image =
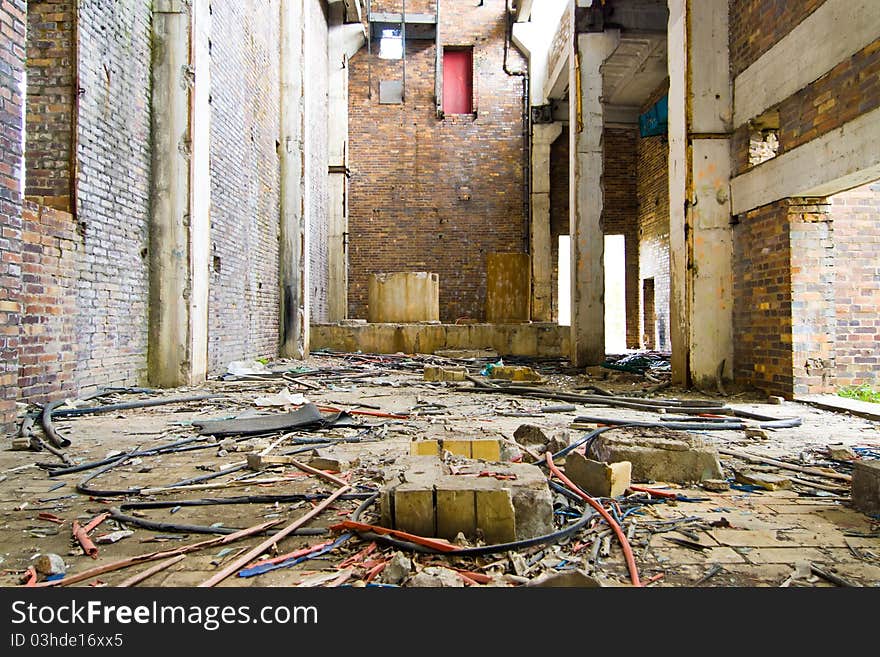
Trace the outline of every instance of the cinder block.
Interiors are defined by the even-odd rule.
[[[448,451],[455,455],[470,458],[472,457],[471,440],[450,440],[444,439],[441,444],[441,450]]]
[[[476,518],[475,493],[473,489],[472,481],[457,481],[447,478],[436,485],[436,514],[437,536],[452,539],[460,532],[468,536],[473,536],[477,525]]]
[[[632,463],[624,461],[608,464],[588,459],[576,452],[572,452],[567,455],[565,463],[565,474],[576,484],[590,495],[600,497],[616,497],[624,494],[631,482]]]
[[[436,536],[434,500],[434,490],[418,483],[405,483],[398,485],[394,492],[394,508],[395,528],[415,534],[425,536]]]
[[[880,514],[880,460],[864,460],[855,462],[852,478],[852,499],[854,507],[864,513],[872,516]]]
[[[471,458],[494,462],[501,462],[501,445],[499,440],[495,439],[479,439],[471,441]]]
[[[420,440],[411,442],[410,454],[414,456],[435,456],[439,455],[440,445],[437,440],[430,439],[432,440]]]
[[[491,544],[511,542],[516,539],[516,531],[515,512],[510,489],[501,488],[489,488],[476,491],[476,525],[482,532],[487,542]]]

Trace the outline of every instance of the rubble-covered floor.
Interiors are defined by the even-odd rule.
[[[289,374],[256,380],[213,380],[198,390],[165,391],[159,396],[183,396],[206,390],[218,396],[209,400],[56,420],[55,425],[72,443],[65,451],[75,463],[97,461],[121,452],[146,449],[197,436],[193,421],[278,412],[284,408],[256,408],[255,399],[287,388],[320,406],[368,413],[353,415],[360,426],[293,432],[242,439],[201,438],[189,444],[203,449],[132,458],[93,478],[87,485],[102,490],[162,487],[242,464],[246,453],[270,448],[273,455],[301,448],[300,458],[307,463],[315,441],[322,440],[321,455],[340,460],[341,477],[360,492],[377,489],[390,462],[409,451],[414,438],[505,438],[508,457],[523,453],[511,439],[519,425],[529,423],[576,438],[587,431],[570,427],[575,417],[585,415],[653,421],[656,413],[575,404],[573,412],[542,413],[540,409],[558,402],[512,396],[502,390],[483,395],[471,392],[472,382],[436,383],[423,381],[424,364],[464,365],[475,378],[486,361],[454,361],[433,357],[315,355],[305,362],[281,362],[272,366]],[[809,566],[863,587],[880,585],[880,522],[850,508],[846,483],[753,464],[750,469],[803,478],[835,491],[799,484],[774,492],[744,485],[715,493],[699,486],[665,488],[693,501],[659,501],[638,494],[618,499],[616,509],[631,543],[642,581],[655,586],[835,586]],[[0,586],[19,586],[37,555],[53,553],[64,558],[68,577],[95,567],[155,551],[173,550],[217,535],[127,526],[109,518],[90,533],[100,551],[95,559],[86,556],[71,535],[73,520],[82,525],[112,506],[153,500],[165,503],[161,508],[125,509],[126,514],[165,524],[245,528],[276,519],[281,527],[318,504],[317,500],[186,506],[182,501],[209,498],[330,492],[336,486],[288,464],[254,472],[245,468],[188,487],[108,497],[78,494],[75,486],[98,469],[51,478],[39,464],[62,465],[48,452],[2,450],[0,456]],[[229,576],[220,586],[351,586],[376,585],[519,586],[554,573],[578,568],[607,583],[626,585],[630,580],[621,549],[608,527],[597,518],[587,529],[557,543],[475,558],[405,553],[355,535],[319,556],[251,577]],[[840,442],[868,455],[880,453],[878,423],[791,402],[769,404],[747,394],[711,398],[666,387],[651,394],[655,397],[723,400],[728,406],[778,417],[800,416],[802,426],[747,436],[741,431],[703,431],[702,437],[720,446],[848,473],[846,462],[827,460],[825,447]],[[196,586],[264,539],[251,537],[195,551],[144,581],[148,586]],[[574,391],[595,384],[621,395],[640,395],[657,384],[638,375],[593,368],[581,374],[554,361],[532,363],[547,379],[542,388]],[[338,500],[305,527],[326,528],[350,516],[363,500]],[[285,537],[269,558],[340,538],[339,530],[321,535]],[[79,586],[116,586],[156,561],[88,577]],[[557,520],[571,520],[573,503],[556,493]],[[725,477],[742,463],[722,454]],[[156,395],[105,396],[99,403],[137,399]],[[377,506],[365,511],[360,521],[377,524]]]

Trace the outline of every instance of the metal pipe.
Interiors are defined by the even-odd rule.
[[[402,80],[402,95],[401,93],[402,103],[405,103],[406,97],[406,0],[403,0],[402,4],[401,23],[401,38],[402,60],[403,71]]]

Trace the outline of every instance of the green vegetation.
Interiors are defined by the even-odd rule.
[[[880,391],[875,390],[866,384],[861,384],[863,385],[852,387],[844,387],[837,391],[838,396],[869,402],[880,403]]]

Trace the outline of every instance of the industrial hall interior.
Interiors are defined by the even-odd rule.
[[[880,587],[880,2],[872,0],[0,0],[0,587]]]

